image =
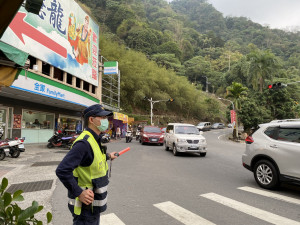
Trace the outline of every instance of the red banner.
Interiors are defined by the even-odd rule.
[[[235,110],[231,110],[230,112],[231,118],[231,122],[232,124],[236,122],[236,114]]]

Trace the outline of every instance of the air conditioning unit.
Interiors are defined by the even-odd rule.
[[[33,69],[34,71],[38,71],[38,65],[33,65]]]

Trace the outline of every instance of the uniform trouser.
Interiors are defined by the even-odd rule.
[[[73,225],[99,225],[100,223],[100,213],[98,214],[93,214],[91,209],[90,207],[86,208],[83,205],[82,210],[80,215],[76,215],[75,216],[74,211],[70,211],[72,212],[73,220]],[[75,209],[72,206],[73,210]],[[69,204],[69,208],[70,210],[70,206]]]

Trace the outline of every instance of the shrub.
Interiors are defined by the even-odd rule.
[[[37,225],[41,225],[44,223],[34,218],[34,214],[40,212],[44,207],[37,204],[39,202],[33,201],[31,206],[23,210],[14,202],[21,201],[25,201],[22,195],[23,191],[22,190],[18,190],[12,194],[5,191],[8,185],[8,178],[3,178],[1,183],[0,190],[0,225],[31,225],[29,224]],[[47,214],[47,223],[50,223],[52,219],[52,215],[49,211]]]

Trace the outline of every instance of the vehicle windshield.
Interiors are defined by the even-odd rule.
[[[198,135],[199,133],[198,129],[196,127],[192,126],[177,126],[175,129],[175,133],[178,134],[194,134]]]
[[[155,133],[161,133],[161,130],[157,127],[145,127],[144,130],[144,132]]]

